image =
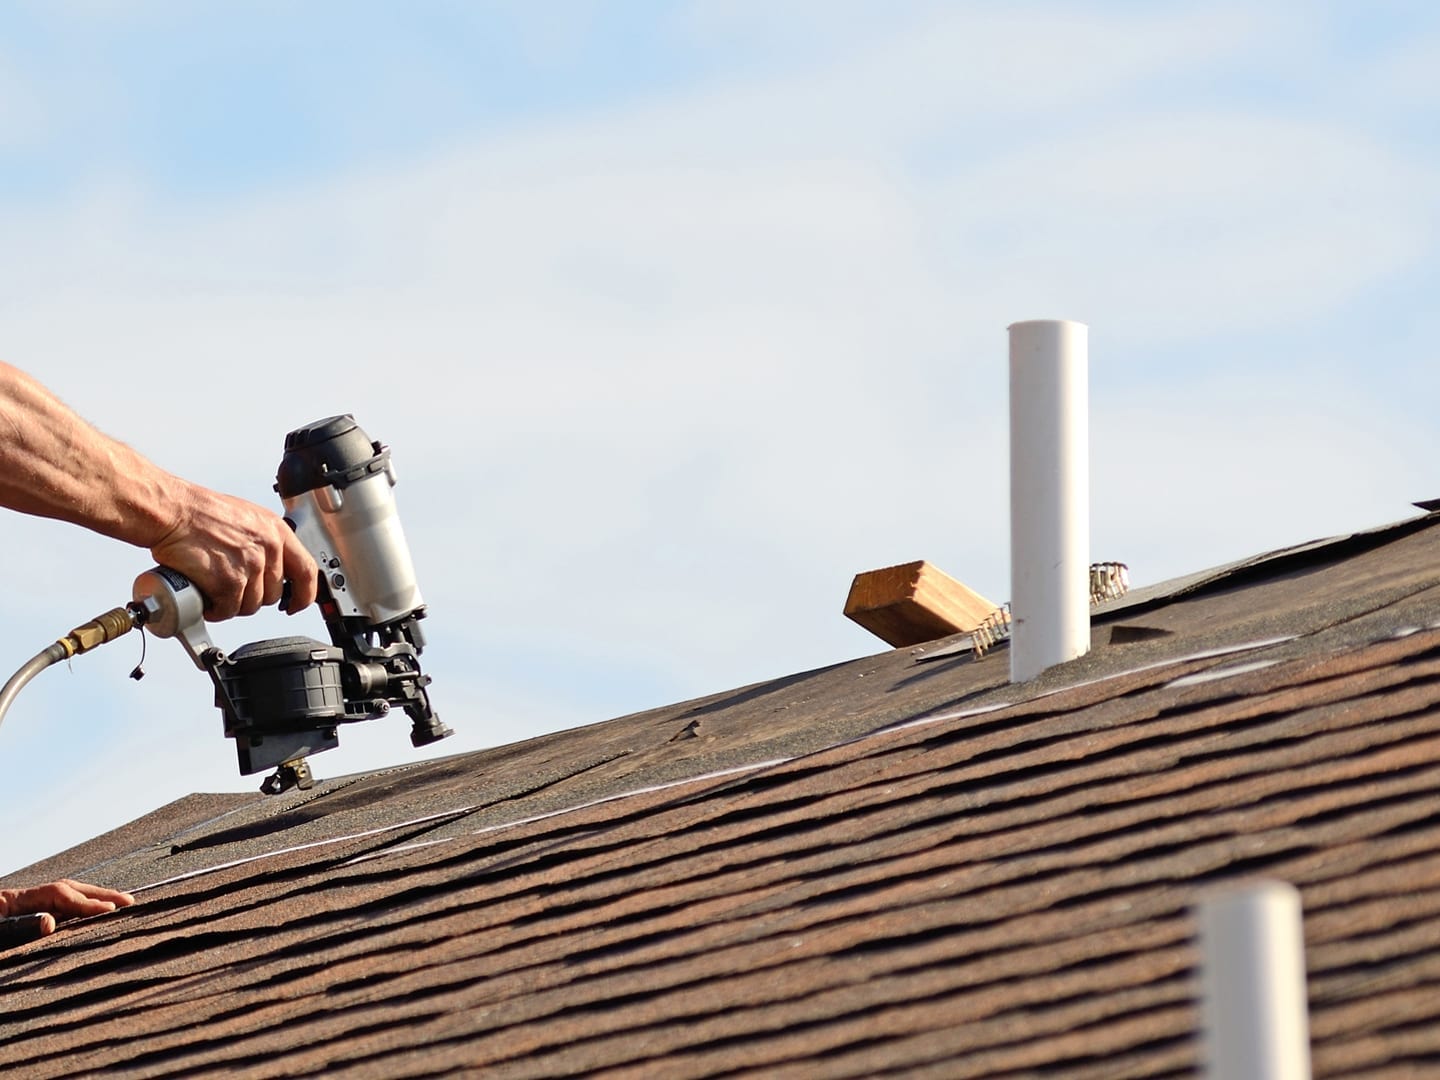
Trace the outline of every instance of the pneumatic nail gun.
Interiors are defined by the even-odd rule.
[[[426,613],[394,502],[395,471],[388,448],[370,439],[349,414],[327,418],[288,433],[276,483],[289,523],[320,568],[318,599],[331,644],[304,637],[287,637],[246,644],[228,656],[210,641],[203,615],[205,600],[193,583],[172,569],[157,566],[136,578],[130,604],[107,611],[60,638],[21,666],[0,689],[0,720],[23,687],[42,670],[142,627],[163,638],[176,637],[199,668],[211,676],[226,735],[235,740],[242,775],[275,769],[260,788],[269,794],[312,785],[307,756],[338,746],[338,724],[380,718],[399,707],[412,719],[411,743],[418,748],[453,734],[433,711],[418,660],[425,644],[419,623]]]
[[[412,719],[411,744],[423,747],[453,733],[433,712],[418,659],[425,645],[419,622],[427,614],[394,502],[395,471],[388,448],[370,439],[349,414],[321,420],[288,433],[276,485],[289,523],[320,568],[319,606],[331,639],[329,644],[305,637],[286,637],[247,644],[226,655],[211,642],[203,617],[204,599],[194,585],[175,571],[160,566],[141,574],[134,583],[131,611],[157,637],[177,637],[196,665],[211,676],[227,736],[235,740],[242,775],[275,769],[261,786],[269,794],[312,784],[307,756],[338,746],[338,724],[380,718],[398,707]]]

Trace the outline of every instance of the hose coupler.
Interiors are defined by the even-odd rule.
[[[64,650],[66,658],[82,653],[114,640],[135,628],[142,621],[136,611],[126,607],[117,607],[100,615],[76,628],[56,643]]]

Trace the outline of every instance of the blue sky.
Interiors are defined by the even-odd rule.
[[[924,557],[998,602],[1006,599],[1005,325],[1022,318],[1069,317],[1091,325],[1093,557],[1125,560],[1144,583],[1281,545],[1406,517],[1410,500],[1438,496],[1433,408],[1440,382],[1431,332],[1440,275],[1440,13],[1423,3],[403,3],[72,2],[0,4],[0,356],[37,374],[84,415],[176,472],[266,504],[285,431],[345,410],[395,449],[401,505],[428,601],[436,705],[459,733],[444,752],[500,743],[879,651],[838,613],[854,572]],[[171,643],[154,643],[144,683],[124,679],[139,653],[123,643],[35,681],[0,728],[0,764],[11,799],[45,809],[0,851],[0,867],[20,866],[194,790],[244,789],[205,681]],[[144,555],[56,524],[9,517],[0,526],[15,573],[0,647],[17,665],[71,625],[126,598]],[[314,765],[327,777],[414,758],[401,723],[356,727]],[[266,615],[214,628],[221,646],[320,628]]]

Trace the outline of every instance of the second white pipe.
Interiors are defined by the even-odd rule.
[[[1300,895],[1291,885],[1271,880],[1223,890],[1205,898],[1199,906],[1199,939],[1201,950],[1203,1045],[1208,1080],[1311,1080],[1304,947]]]

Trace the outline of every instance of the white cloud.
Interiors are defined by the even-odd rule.
[[[912,143],[917,137],[986,130],[986,144],[950,149],[984,157],[998,142],[1025,131],[1008,125],[1042,125],[1040,131],[1099,102],[1119,100],[1129,106],[1137,84],[1181,71],[1200,71],[1255,48],[1296,20],[1249,5],[1214,4],[1188,9],[1112,5],[959,3],[891,5],[881,15],[875,5],[856,5],[858,18],[833,4],[723,4],[692,4],[690,11],[698,36],[726,31],[739,48],[783,57],[771,79],[747,69],[749,85],[720,84],[715,96],[700,101],[698,133],[714,129],[708,107],[753,121],[745,133],[729,131],[724,147],[739,141],[757,145],[776,134],[793,148],[842,140],[851,147]],[[691,111],[697,103],[692,100],[669,105]]]
[[[1028,301],[1039,310],[1079,312],[1124,341],[1157,342],[1269,326],[1321,313],[1417,260],[1433,246],[1436,226],[1435,174],[1401,161],[1362,134],[1274,117],[1173,113],[1113,123],[957,173],[950,184],[930,194],[939,255],[972,280],[986,307],[1013,308]]]

